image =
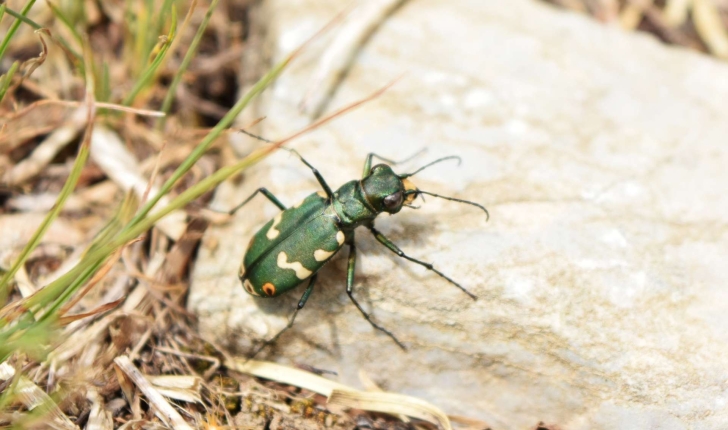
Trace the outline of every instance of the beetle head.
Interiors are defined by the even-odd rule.
[[[416,188],[410,181],[399,176],[386,164],[379,164],[372,167],[370,175],[363,179],[362,184],[364,192],[368,202],[379,212],[386,212],[392,214],[398,213],[401,209],[403,205],[408,204],[416,197],[416,194],[406,194],[407,192],[416,190]]]

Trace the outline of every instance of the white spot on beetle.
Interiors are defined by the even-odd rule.
[[[326,251],[322,249],[319,249],[314,252],[314,256],[315,260],[320,262],[326,260],[333,255],[336,251]]]
[[[340,246],[343,245],[345,238],[345,236],[343,232],[342,231],[338,231],[336,234],[336,238],[337,242]]]
[[[244,264],[241,264],[239,270],[239,277],[240,279],[244,278],[244,276],[246,272]]]
[[[326,193],[323,191],[318,191],[316,194],[319,196],[323,198],[327,198],[328,197]]]
[[[290,269],[294,270],[296,277],[302,280],[307,278],[312,275],[312,271],[307,269],[299,262],[288,262],[286,253],[282,250],[278,255],[277,260],[277,264],[279,268],[286,269]]]
[[[270,240],[272,240],[276,238],[280,233],[276,228],[279,223],[280,223],[282,218],[283,212],[282,212],[277,215],[273,218],[273,223],[268,231],[267,230],[266,237]]]
[[[260,296],[255,290],[251,282],[247,279],[245,279],[243,283],[244,285],[245,290],[250,294],[254,296]]]

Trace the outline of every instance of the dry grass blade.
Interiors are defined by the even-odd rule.
[[[619,19],[621,27],[628,30],[635,30],[642,20],[646,9],[652,6],[653,0],[641,0],[639,1],[629,1],[620,14]]]
[[[123,373],[146,397],[150,405],[158,412],[161,419],[168,425],[175,429],[188,430],[192,430],[192,428],[164,398],[152,385],[133,364],[127,356],[120,356],[114,359],[114,362],[118,371]],[[131,402],[131,396],[127,399]]]
[[[252,360],[232,359],[224,363],[228,368],[244,373],[309,390],[328,397],[328,404],[370,411],[389,413],[395,415],[403,415],[424,420],[439,425],[445,429],[450,430],[451,426],[448,417],[438,408],[420,399],[398,394],[379,392],[363,392],[306,371],[268,362]]]
[[[113,418],[111,412],[105,409],[103,399],[96,390],[89,390],[86,397],[92,404],[85,430],[109,430],[113,429]]]
[[[329,397],[334,390],[351,390],[351,388],[344,385],[303,370],[292,368],[274,363],[254,360],[247,360],[234,358],[225,361],[225,366],[233,370],[282,383],[288,384],[308,390]]]
[[[665,6],[664,13],[664,19],[667,24],[668,25],[674,28],[679,26],[686,22],[689,10],[693,0],[668,0]]]
[[[442,428],[448,430],[452,429],[449,419],[440,409],[420,399],[404,395],[391,393],[365,392],[350,390],[345,390],[335,389],[328,398],[328,404],[337,405],[364,410],[380,412],[398,415],[399,414],[421,419],[438,425]]]
[[[723,59],[728,59],[728,2],[724,0],[613,0],[541,0],[570,9],[588,13],[601,22],[612,22],[617,20],[623,29],[650,32],[666,43],[685,47],[701,52],[710,52],[713,56]]]
[[[710,0],[693,0],[693,16],[696,29],[701,38],[708,46],[711,52],[717,57],[724,59],[728,59],[728,33],[725,28],[719,11],[714,3]]]
[[[193,403],[203,403],[200,396],[201,378],[191,375],[160,375],[156,376],[148,375],[146,377],[163,396],[173,399]]]
[[[115,308],[121,304],[124,300],[123,298],[112,302],[104,304],[98,307],[91,311],[83,313],[59,318],[58,323],[60,326],[64,326],[78,320],[93,316],[106,312]]]

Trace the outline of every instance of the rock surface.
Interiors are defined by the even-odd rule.
[[[336,107],[365,96],[403,72],[408,74],[383,96],[293,144],[335,188],[360,174],[365,154],[373,151],[396,160],[425,147],[430,151],[397,170],[405,172],[441,155],[462,155],[462,166],[443,163],[412,178],[421,189],[484,203],[492,214],[490,223],[474,208],[428,197],[420,208],[377,220],[380,229],[412,256],[430,261],[480,297],[475,302],[442,279],[391,254],[362,229],[358,231],[359,253],[355,291],[367,309],[410,347],[404,353],[388,338],[374,331],[350,303],[345,292],[346,251],[322,270],[316,290],[291,331],[283,336],[268,358],[287,363],[303,363],[339,372],[339,381],[358,386],[359,369],[389,390],[419,396],[450,413],[482,418],[496,428],[532,428],[540,421],[567,429],[723,429],[728,427],[728,147],[728,66],[696,54],[666,47],[645,35],[631,34],[528,0],[421,0],[408,2],[386,21],[363,48],[330,105]],[[210,339],[244,350],[249,337],[270,336],[284,325],[304,288],[278,300],[253,299],[244,292],[235,275],[250,235],[277,212],[275,206],[258,196],[231,224],[209,230],[200,251],[188,302]],[[297,159],[281,151],[247,173],[241,186],[224,185],[217,194],[217,207],[228,208],[264,185],[288,205],[319,189],[311,174]],[[259,113],[266,116],[261,133],[270,138],[284,136],[309,122],[297,109],[325,43],[314,43],[270,91]],[[271,0],[265,6],[269,22],[267,44],[278,59],[316,31],[338,11],[340,1]]]

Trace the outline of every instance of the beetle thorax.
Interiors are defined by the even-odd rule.
[[[374,220],[378,214],[366,201],[361,185],[361,181],[353,180],[345,184],[334,193],[333,207],[340,219],[343,228],[348,229],[352,229],[364,224],[368,223]]]

